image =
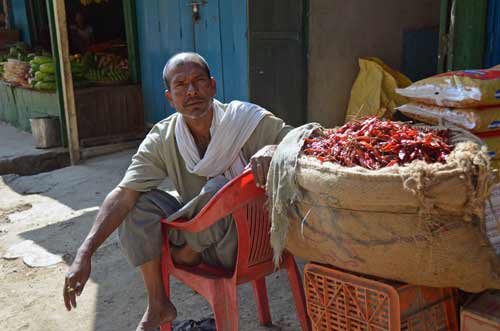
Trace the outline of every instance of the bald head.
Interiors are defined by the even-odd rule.
[[[208,77],[211,78],[210,70],[208,64],[204,58],[200,55],[196,53],[192,52],[182,52],[184,53],[179,53],[171,57],[167,62],[163,70],[163,78],[166,88],[170,89],[171,72],[177,68],[184,65],[188,63],[194,63],[200,65],[206,72]]]

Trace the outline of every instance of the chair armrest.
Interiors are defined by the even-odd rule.
[[[248,169],[225,185],[202,209],[195,217],[190,220],[186,219],[180,219],[167,223],[166,218],[161,221],[169,228],[192,232],[199,232],[205,230],[218,221],[227,216],[242,206],[259,197],[265,195],[265,190],[256,186],[254,181],[252,172]]]

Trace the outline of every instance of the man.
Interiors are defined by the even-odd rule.
[[[70,26],[70,44],[72,53],[85,53],[94,40],[94,34],[92,26],[88,25],[85,18],[84,14],[81,12],[77,12],[74,17],[74,22]]]
[[[216,92],[216,83],[205,60],[197,53],[180,53],[171,58],[164,67],[163,76],[167,89],[164,94],[176,113],[155,125],[138,149],[121,183],[105,198],[90,232],[80,247],[66,276],[63,294],[67,310],[76,307],[76,295],[80,295],[91,271],[91,257],[96,250],[115,229],[119,228],[120,243],[131,264],[140,268],[148,296],[148,307],[136,330],[152,330],[161,324],[176,319],[176,309],[165,295],[162,283],[160,258],[162,240],[159,220],[164,216],[169,220],[194,216],[213,195],[219,189],[230,179],[241,173],[250,162],[257,186],[264,186],[274,145],[278,143],[291,128],[262,108],[253,104],[235,101],[225,105],[214,99]],[[195,265],[201,262],[230,269],[234,267],[237,245],[235,226],[230,217],[226,217],[205,231],[195,234],[174,231],[169,237],[174,261],[181,264]],[[181,197],[180,202],[170,194],[156,189],[167,176]]]

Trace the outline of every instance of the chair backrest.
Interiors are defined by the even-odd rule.
[[[259,190],[257,195],[254,191],[251,199],[241,206],[232,212],[238,234],[238,258],[235,272],[240,272],[257,265],[272,260],[273,252],[270,242],[270,235],[271,223],[267,206],[267,198],[263,189],[256,189],[251,172],[242,175],[239,179],[246,180],[251,179],[252,192],[255,189]]]
[[[249,233],[250,245],[248,264],[250,266],[267,261],[272,259],[273,251],[270,242],[270,232],[271,224],[267,207],[267,200],[265,196],[251,202],[245,207],[247,216],[246,215],[246,220],[249,224],[250,229]]]

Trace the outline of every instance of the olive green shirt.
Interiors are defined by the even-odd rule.
[[[133,156],[132,161],[124,177],[118,186],[141,192],[146,192],[157,187],[168,177],[179,194],[184,204],[197,196],[207,181],[206,177],[199,176],[188,172],[176,141],[175,134],[175,126],[178,112],[161,121],[154,126],[139,147],[137,153]],[[292,128],[284,123],[281,119],[271,115],[267,115],[261,120],[252,134],[242,148],[243,156],[248,161],[258,151],[266,145],[278,144],[282,139]]]

